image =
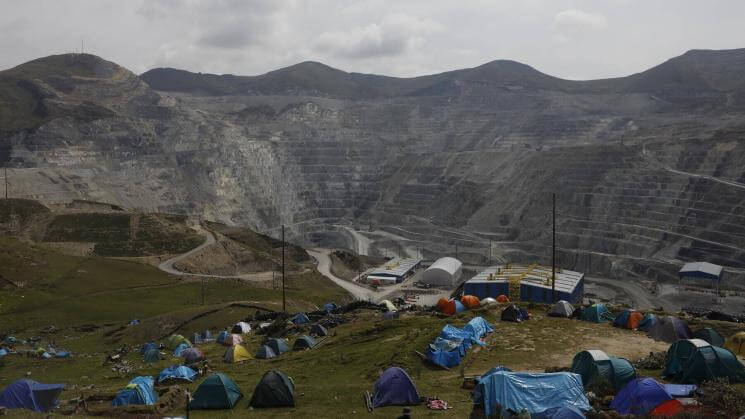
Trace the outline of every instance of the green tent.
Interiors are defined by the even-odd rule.
[[[701,339],[707,342],[712,345],[720,347],[724,347],[725,339],[717,331],[710,327],[706,327],[693,333],[693,338]]]
[[[279,407],[295,407],[295,402],[294,394],[295,388],[294,383],[292,379],[280,371],[268,371],[262,378],[254,390],[249,406],[256,408]]]
[[[594,304],[584,309],[581,320],[588,321],[598,323],[610,321],[614,321],[615,317],[612,313],[608,311],[607,307],[603,304]]]
[[[186,343],[190,348],[192,345],[190,341],[181,335],[174,334],[168,337],[165,342],[165,347],[172,351],[178,347],[182,343]]]
[[[231,409],[243,395],[239,387],[227,375],[220,373],[215,373],[206,378],[198,387],[189,405],[189,409]]]
[[[575,355],[570,372],[581,375],[584,387],[599,379],[607,379],[613,386],[615,390],[619,390],[624,387],[626,383],[636,378],[636,371],[630,362],[622,358],[611,357],[601,350],[586,350]]]
[[[715,378],[726,378],[732,383],[745,382],[745,367],[740,363],[732,352],[726,349],[714,346],[701,339],[684,339],[673,343],[668,350],[665,369],[663,373],[663,377],[685,384],[697,384]]]

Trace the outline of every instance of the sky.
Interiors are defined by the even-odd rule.
[[[6,69],[42,56],[79,51],[83,42],[85,51],[115,62],[139,74],[157,66],[220,74],[256,75],[304,61],[318,61],[346,71],[408,77],[476,66],[497,59],[509,59],[525,63],[547,74],[568,79],[592,79],[623,76],[640,72],[691,49],[725,49],[745,47],[745,0],[731,0],[329,0],[0,0],[0,69]]]

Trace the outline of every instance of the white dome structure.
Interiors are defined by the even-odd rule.
[[[423,282],[431,284],[435,286],[440,286],[453,287],[461,277],[462,271],[462,262],[452,257],[444,257],[437,260],[428,268],[423,272]]]

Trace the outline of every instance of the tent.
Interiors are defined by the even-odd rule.
[[[574,307],[568,302],[564,300],[560,300],[551,308],[547,315],[553,317],[563,317],[567,318],[571,317],[574,311]]]
[[[222,343],[225,346],[230,346],[239,345],[243,343],[243,340],[240,334],[231,334],[225,338]]]
[[[644,318],[644,315],[636,310],[627,309],[624,310],[615,317],[613,324],[615,327],[624,328],[628,329],[633,330],[637,329]]]
[[[521,308],[515,304],[511,304],[504,309],[501,314],[501,320],[504,321],[521,322],[529,319],[529,315],[527,311]]]
[[[274,358],[277,356],[275,353],[269,346],[265,345],[261,345],[255,356],[256,358],[265,359],[269,359]]]
[[[176,347],[183,343],[187,345],[188,346],[192,346],[190,342],[186,338],[181,335],[175,335],[175,334],[168,337],[165,342],[165,345],[167,349],[172,350],[176,349]]]
[[[470,348],[473,343],[477,343],[483,347],[484,343],[477,339],[474,339],[471,333],[465,331],[449,324],[446,324],[441,331],[439,337],[447,340],[459,342],[463,349],[462,355],[464,355],[466,350]]]
[[[444,305],[441,310],[444,314],[451,315],[462,312],[466,310],[466,308],[460,301],[451,299],[447,301]]]
[[[670,343],[673,343],[681,339],[690,339],[692,335],[690,330],[686,323],[677,317],[668,316],[657,319],[659,320],[649,329],[648,336],[653,339]]]
[[[436,305],[437,310],[441,312],[444,312],[446,306],[449,304],[450,300],[446,298],[443,297],[439,299]]]
[[[576,308],[572,314],[571,318],[576,319],[582,319],[584,315],[585,309],[584,307],[580,306]]]
[[[383,320],[394,320],[399,319],[400,315],[399,316],[399,312],[395,312],[387,311],[383,313]]]
[[[492,374],[502,371],[512,372],[512,370],[506,367],[502,366],[495,366],[482,375],[478,378],[478,384],[485,380],[485,378]],[[472,397],[475,404],[479,405],[483,404],[483,396],[482,391],[484,387],[477,384],[472,393]]]
[[[586,350],[578,353],[574,357],[570,371],[581,376],[583,385],[587,386],[598,379],[604,379],[610,382],[615,390],[617,391],[624,387],[628,382],[636,378],[636,371],[630,362],[622,358],[611,357],[601,350]]]
[[[147,351],[143,356],[143,358],[144,362],[148,363],[152,363],[157,362],[161,359],[161,355],[159,350],[156,348],[152,348]]]
[[[580,410],[573,406],[565,406],[558,408],[551,408],[541,413],[537,414],[531,415],[531,419],[585,419],[586,417],[584,413]]]
[[[180,343],[173,351],[173,356],[178,357],[180,357],[183,352],[190,347],[187,343]]]
[[[325,327],[320,324],[316,323],[311,326],[310,330],[310,334],[313,335],[321,337],[326,336],[328,335],[328,331]]]
[[[0,394],[0,406],[10,409],[27,409],[39,412],[46,412],[56,407],[58,403],[57,399],[64,388],[63,384],[44,384],[28,379],[20,379],[8,385]]]
[[[408,374],[402,369],[398,367],[392,367],[385,370],[375,383],[372,399],[372,403],[375,408],[394,405],[399,406],[418,405],[420,402],[420,397],[417,388]]]
[[[276,339],[271,339],[265,344],[273,350],[276,355],[281,355],[281,354],[290,350],[288,343],[285,339],[278,339],[274,338]]]
[[[497,300],[491,297],[487,297],[483,299],[482,299],[480,303],[482,307],[494,304],[497,304]]]
[[[394,312],[398,310],[396,309],[395,305],[389,300],[382,300],[380,303],[381,306],[386,310],[390,312]]]
[[[463,327],[463,331],[467,333],[475,340],[479,340],[487,334],[494,331],[493,327],[483,318],[479,316],[472,319]]]
[[[705,341],[712,345],[716,346],[723,347],[725,341],[721,334],[720,335],[717,331],[710,327],[706,327],[693,333],[693,338],[700,339]]]
[[[2,357],[8,355],[8,351],[6,349],[2,348],[0,348],[0,357]]]
[[[237,334],[243,334],[248,333],[252,330],[249,324],[241,321],[235,324],[232,329],[231,332]]]
[[[510,410],[514,412],[520,412],[524,410],[532,414],[543,412],[551,408],[559,408],[567,406],[573,406],[580,410],[585,411],[591,408],[585,395],[580,376],[569,372],[549,373],[528,373],[501,371],[489,375],[481,380],[478,385],[483,396],[484,411],[487,416],[498,416],[497,406],[501,407],[503,412]]]
[[[140,350],[140,352],[143,356],[148,350],[153,349],[157,349],[158,347],[158,345],[154,342],[151,341],[143,345]]]
[[[651,313],[647,313],[640,322],[637,328],[637,330],[647,332],[655,325],[658,320],[657,316]]]
[[[127,386],[122,390],[118,392],[112,402],[112,406],[137,405],[154,405],[158,398],[156,393],[154,390],[154,381],[153,377],[147,376],[138,376],[131,380]]]
[[[680,383],[695,384],[715,378],[727,378],[730,383],[745,382],[745,368],[731,351],[710,344],[700,339],[684,339],[673,343],[667,353],[665,369],[662,376]]]
[[[506,295],[502,294],[498,296],[496,300],[500,303],[509,303],[510,301],[508,297]]]
[[[293,350],[300,350],[313,348],[316,344],[316,340],[306,334],[302,336],[298,337],[295,341],[293,345]]]
[[[465,295],[461,298],[461,302],[469,309],[474,309],[480,307],[480,301],[478,297],[471,295]]]
[[[204,343],[204,340],[202,338],[201,334],[197,332],[196,332],[192,334],[191,338],[191,342],[194,344],[200,344]]]
[[[201,361],[205,359],[205,355],[200,349],[196,348],[188,348],[181,353],[181,357],[183,357],[186,364],[192,364]]]
[[[246,348],[241,345],[234,345],[227,348],[223,358],[224,362],[233,363],[241,362],[252,358]]]
[[[162,370],[158,377],[157,382],[158,384],[162,384],[166,382],[182,381],[191,382],[198,376],[198,373],[194,370],[186,366],[173,365]]]
[[[610,407],[622,415],[626,415],[630,414],[642,416],[647,415],[659,405],[673,399],[673,397],[667,392],[662,384],[651,378],[639,378],[630,381],[620,390],[611,403]]]
[[[251,399],[248,405],[255,408],[290,407],[295,407],[295,401],[294,395],[295,391],[295,386],[293,380],[282,372],[273,370],[265,373],[255,388]]]
[[[230,334],[228,331],[224,330],[223,332],[222,330],[216,339],[216,342],[220,344],[224,344],[225,341]]]
[[[652,417],[673,417],[685,411],[685,408],[682,402],[676,399],[672,399],[663,403],[659,405],[650,413]]]
[[[227,375],[220,373],[215,373],[206,378],[197,388],[189,405],[189,409],[199,410],[204,409],[231,409],[243,395],[239,387]]]
[[[304,313],[298,313],[291,318],[290,321],[296,325],[305,324],[310,323],[310,320],[308,316]]]
[[[737,355],[745,357],[745,332],[738,332],[729,337],[725,342],[724,347],[728,349]]]
[[[582,320],[587,321],[598,323],[614,320],[614,316],[608,311],[607,307],[603,304],[598,303],[585,308],[581,318]]]
[[[334,301],[327,303],[324,305],[324,309],[327,313],[331,313],[333,311],[338,309],[339,307]]]

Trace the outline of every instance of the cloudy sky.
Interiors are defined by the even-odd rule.
[[[0,70],[43,56],[74,51],[84,40],[85,50],[118,63],[139,74],[153,67],[172,67],[204,72],[254,75],[306,60],[319,61],[344,70],[402,76],[413,76],[475,66],[496,59],[511,59],[526,63],[546,73],[564,78],[586,79],[628,75],[695,48],[720,49],[745,47],[745,0],[407,0],[0,0]]]

